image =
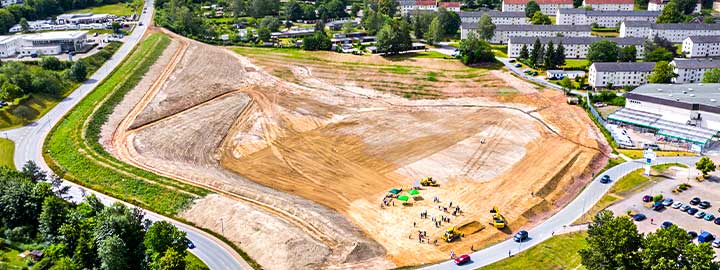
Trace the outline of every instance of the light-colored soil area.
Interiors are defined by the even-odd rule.
[[[224,219],[226,236],[237,243],[267,269],[363,268],[378,269],[427,263],[447,259],[450,249],[461,254],[510,236],[512,232],[542,219],[569,201],[601,166],[600,154],[607,151],[598,132],[583,110],[566,104],[562,92],[544,91],[501,70],[468,68],[455,61],[423,58],[392,61],[385,58],[317,52],[247,48],[236,49],[240,54],[176,37],[187,45],[181,47],[155,76],[156,81],[134,90],[145,94],[113,133],[112,144],[119,158],[155,172],[200,185],[221,193],[200,200],[183,214],[184,218],[218,232],[220,219]],[[388,189],[403,188],[402,196],[419,179],[428,175],[440,181],[440,187],[426,187],[404,207],[397,199],[381,207]],[[468,234],[458,242],[431,244],[449,226],[462,226]],[[491,207],[498,205],[510,226],[502,232],[488,225]],[[451,203],[463,210],[457,217],[438,209]],[[436,227],[430,218],[448,217],[450,221]],[[430,240],[418,241],[418,231],[426,231]],[[429,219],[420,219],[420,213],[427,211]]]

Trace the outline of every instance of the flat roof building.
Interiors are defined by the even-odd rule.
[[[610,86],[614,87],[633,86],[641,85],[647,83],[647,78],[650,74],[655,66],[655,62],[595,62],[589,67],[588,84],[594,88],[600,88]]]
[[[620,27],[620,24],[624,21],[636,21],[655,22],[660,13],[659,11],[610,11],[588,10],[578,8],[573,9],[559,9],[556,15],[556,23],[559,25],[591,25],[594,23],[601,27]]]
[[[62,32],[47,32],[32,34],[22,34],[6,36],[0,36],[0,57],[11,57],[18,54],[23,55],[39,54],[50,55],[59,54],[64,51],[74,51],[82,49],[86,46],[87,32],[83,31],[64,31]]]

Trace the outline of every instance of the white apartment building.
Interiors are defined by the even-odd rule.
[[[449,11],[460,12],[461,2],[438,2],[434,0],[397,0],[398,5],[401,15],[416,15],[421,14],[427,12],[436,12],[439,7],[445,7]]]
[[[634,21],[655,22],[660,13],[659,11],[605,11],[587,10],[579,8],[574,9],[561,9],[556,12],[556,23],[559,25],[591,25],[594,23],[601,27],[619,27],[623,21]]]
[[[536,0],[541,10],[544,14],[551,15],[555,14],[558,9],[567,8],[573,8],[573,0]],[[502,12],[524,12],[526,5],[530,0],[503,0],[502,5]]]
[[[690,36],[683,41],[682,46],[682,51],[686,57],[690,58],[697,57],[709,57],[720,56],[720,36]]]
[[[514,58],[519,56],[523,45],[527,47],[530,52],[537,38],[543,46],[552,41],[555,46],[562,43],[565,50],[565,54],[566,58],[571,59],[586,58],[590,45],[595,42],[602,40],[609,40],[617,43],[619,47],[635,46],[638,55],[644,55],[644,48],[643,43],[645,40],[641,38],[613,38],[591,37],[564,37],[510,37],[508,43],[508,56]]]
[[[605,87],[610,83],[613,87],[634,86],[641,85],[647,83],[647,78],[650,74],[655,66],[655,62],[596,62],[591,65],[589,69],[588,84],[594,88],[600,88]]]
[[[99,23],[103,23],[108,22],[116,18],[116,16],[107,14],[100,14],[85,13],[81,14],[64,14],[57,16],[57,24],[82,24]]]
[[[583,6],[591,6],[592,10],[601,11],[630,11],[634,10],[634,0],[583,0]]]
[[[678,75],[674,78],[672,80],[673,83],[692,83],[701,82],[703,78],[705,72],[711,69],[716,68],[720,68],[720,60],[706,59],[676,59],[669,63],[673,68],[674,73]]]
[[[493,37],[490,41],[490,43],[500,44],[507,43],[509,37],[555,37],[559,36],[570,37],[590,37],[592,29],[590,25],[497,25]],[[477,27],[477,23],[463,23],[461,26],[461,39],[465,39],[470,31],[476,31]]]
[[[6,7],[13,4],[23,4],[23,1],[21,0],[1,0],[0,3],[2,7]]]
[[[666,4],[670,2],[670,0],[649,0],[648,5],[648,10],[651,11],[662,11],[664,8]],[[700,1],[698,1],[694,10],[693,13],[700,13],[702,8],[701,5]]]
[[[720,35],[720,24],[679,23],[675,24],[661,24],[639,21],[626,21],[621,24],[619,37],[641,37],[650,39],[656,36],[662,37],[674,43],[682,43],[684,39],[690,36],[715,36]]]
[[[439,2],[438,5],[438,7],[443,7],[447,9],[449,11],[459,12],[461,11],[460,6],[461,8],[461,3],[459,2]]]
[[[30,55],[35,54],[50,55],[59,54],[64,51],[74,51],[86,46],[87,32],[81,31],[67,31],[63,32],[48,32],[33,34],[25,34],[5,36],[0,36],[0,57],[12,57],[16,55]]]
[[[502,12],[491,10],[486,12],[472,12],[464,11],[458,13],[461,19],[461,23],[478,23],[481,17],[486,14],[490,16],[492,20],[493,24],[499,25],[504,24],[526,25],[530,24],[530,22],[523,12]]]

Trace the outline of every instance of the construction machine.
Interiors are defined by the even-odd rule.
[[[439,186],[439,185],[436,180],[429,176],[430,177],[428,177],[421,179],[420,184],[423,186]]]
[[[494,206],[490,211],[493,220],[490,224],[494,226],[496,228],[501,229],[505,228],[506,224],[506,222],[500,211],[497,206]]]
[[[442,239],[449,243],[450,242],[454,242],[452,241],[459,240],[465,234],[458,230],[453,227],[451,227],[446,230],[446,232],[442,235]]]

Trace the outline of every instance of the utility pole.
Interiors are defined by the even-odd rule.
[[[224,223],[223,218],[220,218],[221,224],[221,234],[224,238]]]

